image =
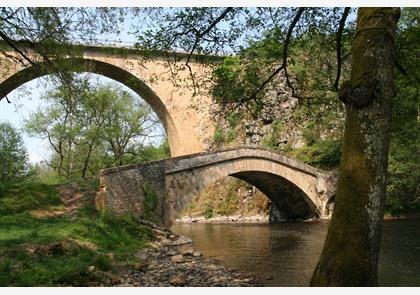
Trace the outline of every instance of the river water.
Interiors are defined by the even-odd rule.
[[[253,275],[261,279],[265,286],[308,286],[313,271],[320,255],[327,231],[329,221],[319,221],[307,223],[256,224],[176,224],[171,229],[176,233],[190,237],[194,242],[193,247],[201,252],[206,256],[217,260],[225,265]],[[420,286],[420,220],[391,220],[384,222],[384,227],[379,267],[379,286]]]

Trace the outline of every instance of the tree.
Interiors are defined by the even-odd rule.
[[[28,172],[28,162],[27,164],[28,157],[22,138],[19,132],[9,123],[0,123],[0,183],[4,184],[8,184],[12,182],[23,178]]]
[[[359,8],[357,18],[357,26],[353,41],[351,56],[351,73],[350,82],[341,83],[339,97],[346,106],[345,132],[335,208],[324,249],[312,280],[311,285],[321,285],[356,286],[377,284],[377,269],[387,174],[387,163],[391,117],[391,108],[390,103],[396,92],[394,77],[395,51],[394,44],[396,27],[399,16],[399,8]],[[270,22],[280,33],[278,37],[283,45],[276,52],[278,62],[266,66],[266,71],[254,71],[249,67],[244,74],[237,72],[232,78],[236,82],[244,77],[249,81],[254,81],[256,85],[243,83],[228,83],[228,92],[237,89],[233,94],[224,96],[228,103],[238,106],[244,106],[252,111],[258,108],[271,83],[282,73],[287,86],[291,91],[292,96],[309,103],[314,96],[314,89],[308,93],[296,86],[299,76],[292,76],[289,70],[291,40],[320,27],[327,37],[334,35],[337,60],[335,68],[337,73],[333,81],[331,90],[338,90],[341,79],[342,64],[344,59],[342,41],[347,18],[351,10],[301,8],[295,9],[257,9],[225,8],[221,9],[189,8],[170,11],[157,11],[153,16],[155,20],[160,17],[159,29],[152,29],[139,38],[141,46],[168,49],[179,47],[190,53],[186,61],[187,66],[193,51],[209,53],[226,50],[225,44],[244,37],[245,26],[254,34],[257,28],[266,28]],[[285,20],[287,15],[291,20],[288,24]],[[232,63],[238,62],[233,58]]]
[[[394,75],[395,55],[395,36],[400,10],[396,8],[359,8],[357,26],[352,48],[351,80],[342,85],[339,98],[346,104],[346,120],[342,155],[337,186],[335,207],[322,253],[311,282],[312,286],[377,286],[377,271],[386,191],[389,136],[391,129],[391,100],[397,94]]]
[[[114,87],[101,85],[96,88],[83,78],[75,77],[73,81],[73,85],[70,90],[66,84],[61,84],[56,88],[46,94],[43,99],[50,104],[32,115],[26,124],[26,130],[31,134],[47,140],[54,154],[48,163],[57,171],[58,175],[66,179],[79,178],[97,174],[99,170],[110,166],[127,164],[135,161],[139,158],[145,141],[151,138],[150,133],[159,121],[152,113],[150,107],[143,101],[137,99],[129,93]]]

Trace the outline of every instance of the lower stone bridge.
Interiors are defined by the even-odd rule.
[[[280,215],[281,219],[289,219],[328,218],[329,212],[327,205],[334,195],[335,191],[335,176],[329,172],[322,171],[298,161],[268,150],[257,148],[241,147],[194,154],[155,161],[106,169],[101,172],[100,181],[100,190],[96,198],[96,204],[99,209],[115,214],[133,213],[141,217],[152,218],[154,221],[169,227],[184,208],[208,185],[228,176],[232,176],[244,180],[261,190],[272,202],[272,206]]]

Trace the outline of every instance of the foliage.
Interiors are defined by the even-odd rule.
[[[205,205],[203,214],[206,219],[208,219],[212,218],[214,213],[213,212],[213,208],[211,204],[207,203]]]
[[[132,95],[120,89],[109,86],[100,86],[96,89],[86,80],[74,77],[74,84],[72,88],[68,88],[64,83],[57,88],[47,93],[43,99],[50,104],[46,108],[33,114],[26,124],[26,129],[30,134],[38,136],[49,141],[53,154],[49,164],[62,179],[73,179],[97,174],[102,168],[118,165],[122,165],[138,161],[142,158],[162,156],[166,154],[158,149],[154,151],[143,143],[158,121],[151,112],[150,107],[143,102],[135,99]],[[141,155],[144,150],[147,155]]]
[[[289,156],[294,157],[310,165],[323,169],[335,169],[339,167],[341,155],[341,149],[342,141],[329,139],[323,140],[318,139],[318,140],[313,141],[308,145],[301,148],[294,149],[288,153]]]
[[[420,74],[419,70],[420,62],[416,52],[416,43],[420,36],[419,22],[420,18],[420,10],[416,8],[403,8],[397,38],[397,50],[398,60],[403,70],[398,72],[397,79],[398,92],[393,102],[393,123],[391,133],[391,138],[388,169],[388,180],[386,210],[392,214],[398,214],[413,211],[420,211],[420,154],[419,156],[420,146],[419,97],[420,97],[419,88]]]
[[[165,138],[159,146],[149,145],[141,145],[138,149],[136,155],[136,156],[131,159],[127,159],[127,163],[144,162],[149,161],[158,160],[171,157],[170,156],[170,149],[169,144],[167,138]]]
[[[38,182],[50,185],[54,185],[59,184],[62,180],[60,176],[58,174],[56,170],[51,167],[44,161],[30,165],[30,173],[31,177],[30,177],[34,182]]]
[[[217,127],[216,126],[214,133],[213,139],[216,144],[221,144],[223,141],[223,132],[221,128]]]
[[[87,208],[80,210],[76,219],[65,216],[49,217],[36,217],[32,214],[32,210],[57,210],[63,205],[54,186],[36,183],[24,183],[11,186],[1,198],[0,231],[0,286],[85,286],[92,283],[99,284],[106,278],[98,273],[88,271],[88,266],[94,266],[101,271],[112,271],[115,263],[124,264],[133,260],[135,251],[145,246],[152,236],[151,230],[143,226],[132,216],[124,216],[118,217],[106,215],[102,216],[98,213]],[[67,241],[80,246],[74,246],[67,250],[55,252],[50,255],[33,253],[29,250],[60,242]],[[116,261],[110,261],[108,253],[113,253]]]
[[[275,151],[279,150],[280,140],[279,136],[280,136],[284,128],[284,122],[280,120],[275,120],[271,125],[271,131],[268,135],[264,137],[261,143],[262,146]]]
[[[22,138],[20,134],[11,124],[7,123],[0,123],[0,184],[5,185],[14,181],[20,180],[28,174],[28,157]]]

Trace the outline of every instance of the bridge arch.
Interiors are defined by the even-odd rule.
[[[318,175],[316,171],[299,169],[295,166],[290,166],[272,156],[279,156],[278,154],[263,150],[251,149],[241,155],[244,149],[240,149],[223,160],[192,168],[168,170],[166,176],[166,183],[167,201],[165,211],[165,223],[170,224],[195,197],[209,185],[229,176],[241,179],[256,187],[268,197],[280,214],[280,218],[284,220],[304,219],[315,218],[321,215],[319,204],[319,195],[316,189]]]
[[[135,92],[149,104],[158,117],[165,129],[168,138],[171,154],[178,155],[181,144],[178,132],[170,113],[161,98],[145,83],[134,75],[122,68],[106,62],[93,59],[83,58],[69,58],[60,60],[60,67],[64,68],[69,71],[80,73],[81,72],[87,72],[101,75],[107,77],[123,84]],[[55,67],[47,66],[45,62],[41,62],[25,68],[18,71],[0,83],[0,100],[20,86],[27,82],[41,77],[59,72],[61,68]]]

